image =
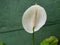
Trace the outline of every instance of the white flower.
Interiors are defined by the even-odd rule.
[[[22,24],[26,32],[27,31],[29,33],[33,33],[33,27],[35,27],[34,30],[34,32],[37,31],[45,24],[47,17],[46,13],[44,8],[39,5],[33,5],[27,9],[24,13],[22,19]]]

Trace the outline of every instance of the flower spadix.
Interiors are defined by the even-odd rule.
[[[33,33],[33,26],[34,28],[34,32],[37,31],[45,24],[47,17],[46,13],[44,8],[39,5],[35,4],[37,5],[33,5],[26,10],[23,15],[22,20],[22,24],[26,32],[27,31],[29,33]]]

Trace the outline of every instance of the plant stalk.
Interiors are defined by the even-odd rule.
[[[34,28],[33,26],[33,31],[32,35],[33,45],[35,45],[34,33]]]

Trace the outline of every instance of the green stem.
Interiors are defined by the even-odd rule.
[[[34,26],[33,28],[33,32],[32,36],[33,40],[32,38],[33,42],[33,45],[35,45],[34,34]]]

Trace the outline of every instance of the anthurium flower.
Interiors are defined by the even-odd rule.
[[[38,31],[45,23],[47,18],[47,16],[44,8],[39,5],[35,4],[36,5],[33,5],[26,10],[23,15],[22,20],[22,24],[26,32],[27,31],[29,33],[33,33],[33,27],[35,27],[34,30],[34,32]]]

